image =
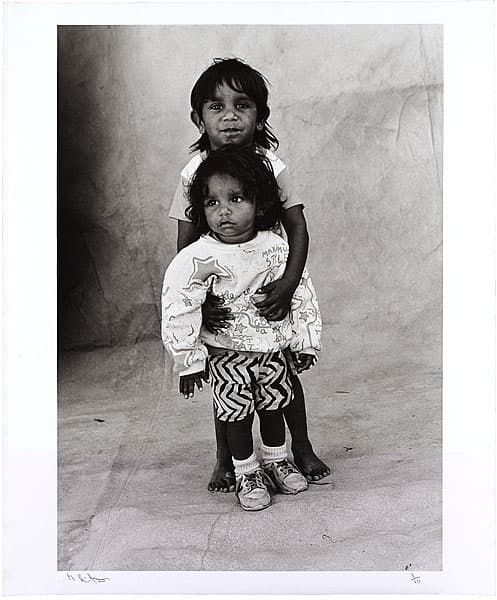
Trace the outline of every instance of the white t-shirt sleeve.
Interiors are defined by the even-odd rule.
[[[187,189],[188,183],[181,176],[181,180],[178,185],[175,192],[171,206],[169,212],[169,217],[176,220],[183,221],[190,221],[185,212],[189,205],[187,193]]]
[[[284,162],[269,150],[264,149],[263,153],[270,162],[280,190],[280,195],[284,210],[287,210],[294,206],[303,205],[302,201],[295,196],[291,179],[287,168]]]
[[[178,220],[191,222],[185,212],[189,205],[188,194],[188,187],[198,167],[205,158],[204,152],[194,156],[181,171],[181,178],[175,192],[169,212],[169,217]]]
[[[280,190],[280,195],[284,210],[288,210],[291,207],[300,205],[303,206],[303,202],[297,198],[293,190],[293,187],[291,182],[291,178],[286,167],[279,173],[276,179]]]

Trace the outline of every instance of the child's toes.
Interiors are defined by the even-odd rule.
[[[208,490],[211,491],[215,492],[219,492],[223,491],[223,485],[219,482],[210,482],[208,486]]]
[[[330,474],[330,470],[329,469],[325,469],[320,471],[315,471],[313,474],[313,478],[316,482],[317,481],[329,475]]]
[[[228,480],[228,481],[223,484],[223,486],[222,491],[226,493],[233,492],[235,489],[235,485]]]
[[[227,478],[220,481],[211,481],[208,486],[208,490],[214,492],[226,493],[234,491],[235,487],[234,482],[234,478],[226,477]]]

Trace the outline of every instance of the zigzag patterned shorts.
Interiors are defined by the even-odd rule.
[[[217,418],[223,421],[239,421],[244,419],[255,410],[274,410],[284,408],[293,398],[293,392],[290,380],[289,366],[283,350],[270,353],[240,353],[230,350],[223,350],[221,354],[217,352],[209,357],[210,382],[216,409]]]

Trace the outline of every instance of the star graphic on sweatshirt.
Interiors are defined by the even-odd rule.
[[[193,258],[193,271],[189,281],[189,285],[195,284],[204,284],[210,276],[214,276],[225,279],[233,279],[232,273],[225,267],[220,265],[217,259],[215,259],[211,256],[204,259],[200,259],[196,257]]]
[[[243,324],[239,323],[234,327],[233,332],[235,334],[243,334],[245,330],[245,326]]]

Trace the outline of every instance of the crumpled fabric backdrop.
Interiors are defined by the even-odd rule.
[[[312,240],[308,265],[318,292],[325,326],[324,344],[331,360],[336,343],[354,336],[360,341],[365,327],[376,332],[378,343],[441,344],[442,176],[442,26],[433,25],[213,26],[63,26],[58,33],[59,113],[59,341],[61,349],[124,344],[160,336],[160,294],[163,271],[175,253],[176,223],[167,218],[169,204],[197,131],[189,120],[189,94],[196,77],[217,57],[240,56],[270,80],[271,123],[280,141],[279,156],[290,166],[295,193],[302,198]]]

